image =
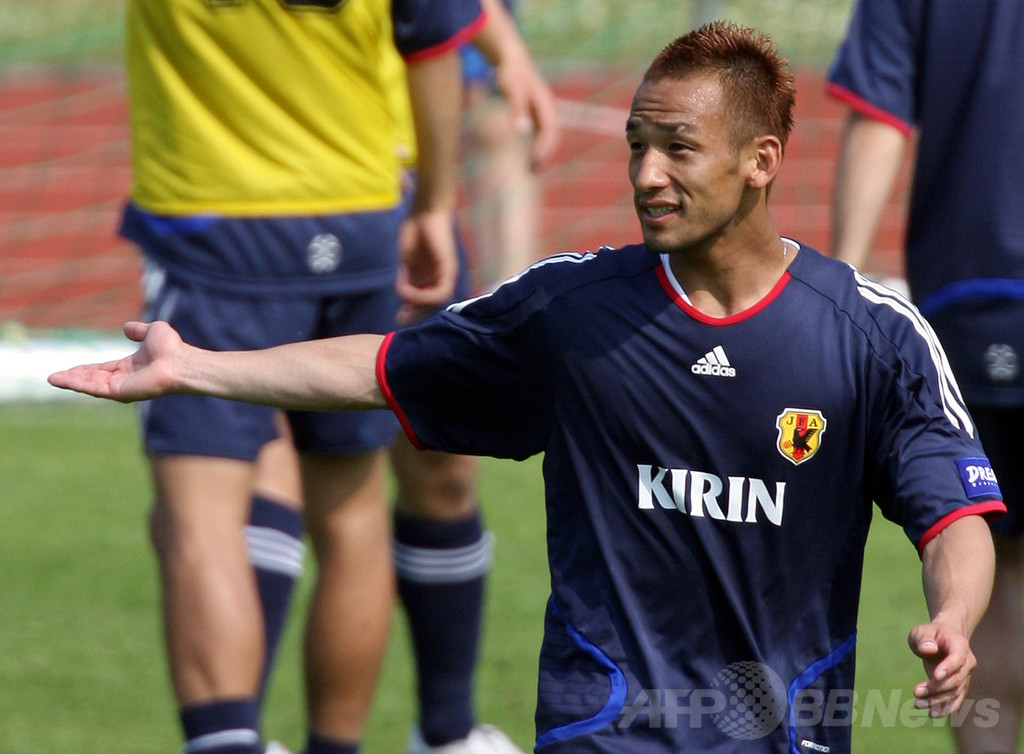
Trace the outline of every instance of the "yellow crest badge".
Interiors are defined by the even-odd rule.
[[[819,410],[786,408],[777,418],[776,424],[778,431],[777,450],[795,465],[802,463],[814,455],[820,446],[822,437],[826,427],[826,419]]]

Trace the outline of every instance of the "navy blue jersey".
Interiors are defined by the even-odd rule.
[[[545,752],[731,752],[737,750],[783,752],[803,739],[842,751],[849,748],[849,727],[795,714],[798,699],[853,688],[855,632],[862,557],[874,500],[919,548],[960,515],[1004,511],[997,486],[939,347],[926,323],[905,299],[857,275],[853,269],[804,247],[770,294],[753,309],[725,319],[709,319],[685,302],[664,257],[634,246],[547,258],[487,295],[451,307],[423,325],[388,336],[378,358],[378,381],[411,438],[421,446],[454,452],[522,459],[543,451],[551,586],[541,657],[537,716],[538,748]],[[737,710],[728,689],[754,675],[764,694],[760,710]]]
[[[860,112],[893,125],[907,133],[920,129],[906,240],[906,268],[911,294],[949,349],[954,368],[969,400],[992,404],[1024,404],[1024,286],[1024,92],[1024,4],[1012,0],[860,0],[853,14],[847,37],[833,61],[829,77],[830,92]]]

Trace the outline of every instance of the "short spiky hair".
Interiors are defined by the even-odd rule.
[[[733,125],[733,142],[739,145],[760,134],[776,135],[784,147],[794,123],[795,86],[789,64],[775,49],[769,37],[754,30],[717,20],[678,38],[662,50],[646,71],[643,80],[681,79],[696,74],[714,74],[718,76],[726,97],[726,103]]]

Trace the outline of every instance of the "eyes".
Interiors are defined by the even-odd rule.
[[[674,140],[659,144],[652,145],[670,154],[677,155],[682,155],[695,150],[695,146],[685,141]],[[636,155],[642,155],[652,146],[649,142],[632,136],[627,134],[627,141],[631,154]]]

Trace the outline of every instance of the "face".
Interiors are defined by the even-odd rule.
[[[634,189],[634,203],[641,225],[645,244],[654,252],[675,252],[713,241],[742,215],[745,203],[750,199],[746,170],[750,167],[751,149],[732,145],[721,85],[713,75],[696,75],[680,80],[666,79],[642,84],[635,94],[625,134],[630,148],[629,176]]]

